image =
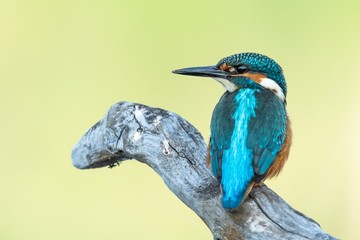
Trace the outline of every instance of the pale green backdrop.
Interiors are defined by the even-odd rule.
[[[236,53],[247,51],[261,52],[277,60],[283,67],[288,84],[288,110],[293,122],[294,142],[290,158],[283,172],[276,180],[267,183],[294,207],[318,221],[324,230],[341,239],[360,239],[359,183],[360,157],[360,85],[359,81],[360,57],[360,4],[353,1],[294,1],[182,0],[125,1],[39,0],[0,0],[0,149],[1,159],[0,182],[0,239],[4,240],[123,239],[211,239],[211,234],[201,220],[169,191],[159,177],[149,167],[131,160],[114,169],[78,170],[72,166],[70,156],[72,147],[87,130],[116,102],[126,100],[163,108],[176,112],[192,122],[202,133],[205,138],[209,137],[209,123],[213,107],[224,90],[219,84],[209,79],[193,78],[170,74],[173,69],[190,66],[215,64],[220,58]]]

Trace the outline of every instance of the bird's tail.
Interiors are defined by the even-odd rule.
[[[224,209],[229,210],[234,210],[240,206],[245,200],[251,191],[254,185],[254,183],[255,182],[251,181],[247,188],[240,192],[239,194],[235,196],[232,194],[230,194],[223,190],[222,205]]]

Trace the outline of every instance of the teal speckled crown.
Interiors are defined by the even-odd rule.
[[[269,78],[275,81],[282,89],[285,97],[287,93],[287,88],[285,78],[284,78],[282,69],[279,64],[278,64],[272,59],[264,55],[256,53],[246,52],[248,53],[244,53],[236,54],[224,58],[220,60],[217,64],[218,67],[225,64],[232,66],[236,66],[240,64],[243,64],[247,66],[249,70],[256,70],[256,72],[260,72],[264,74]]]

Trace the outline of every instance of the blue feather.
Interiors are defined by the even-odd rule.
[[[253,164],[253,151],[246,146],[248,131],[248,123],[251,118],[255,117],[255,113],[256,101],[254,93],[255,89],[242,89],[230,95],[224,100],[224,96],[219,102],[220,106],[215,108],[211,127],[211,158],[212,168],[214,175],[219,177],[219,169],[221,169],[220,177],[223,193],[222,204],[225,209],[232,209],[238,207],[244,196],[248,187],[252,180],[254,175]],[[232,99],[233,105],[226,105],[227,99]],[[225,106],[235,106],[233,110]],[[230,121],[224,121],[227,117]],[[231,125],[231,129],[227,128]]]
[[[269,90],[265,90],[254,93],[257,101],[255,112],[256,112],[256,117],[251,119],[248,126],[248,131],[247,148],[253,149],[254,157],[254,169],[257,176],[255,181],[257,182],[261,181],[265,176],[268,169],[274,161],[284,142],[286,129],[286,112],[284,103]]]

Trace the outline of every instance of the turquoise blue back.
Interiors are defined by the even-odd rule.
[[[221,182],[223,194],[222,203],[224,208],[229,209],[233,209],[238,207],[243,199],[249,184],[253,181],[259,181],[265,176],[266,172],[276,157],[284,142],[286,127],[286,115],[284,103],[274,94],[270,90],[255,88],[243,88],[232,93],[228,92],[224,93],[214,110],[211,125],[210,156],[212,169],[213,173]]]

